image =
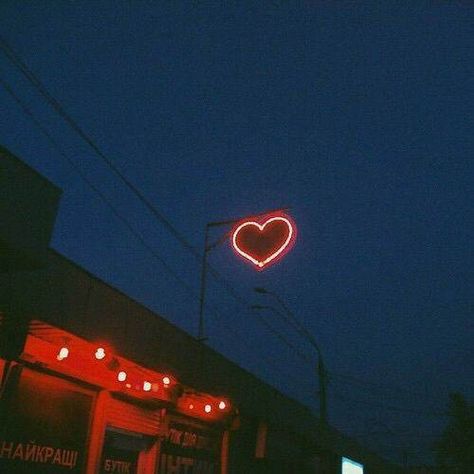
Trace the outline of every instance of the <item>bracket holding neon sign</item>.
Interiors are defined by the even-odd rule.
[[[279,212],[253,218],[248,218],[238,222],[231,233],[231,243],[235,252],[246,261],[251,263],[256,270],[260,271],[266,268],[280,260],[291,250],[296,240],[297,229],[293,219],[285,213]]]
[[[214,249],[230,237],[232,246],[238,255],[250,263],[256,270],[261,270],[281,259],[292,247],[296,238],[296,227],[292,219],[284,211],[285,207],[249,217],[212,222],[207,223],[205,229],[204,247],[202,257],[200,295],[199,319],[197,339],[202,342],[206,340],[204,333],[204,310],[206,290],[207,259],[210,251]],[[226,233],[214,243],[209,243],[209,230],[213,228],[233,225],[232,231]],[[241,243],[241,238],[251,234],[251,225],[259,236],[247,242],[245,237]],[[273,235],[273,248],[267,244],[272,243],[271,235]],[[252,240],[257,242],[252,245]],[[266,242],[266,246],[261,242]],[[246,243],[251,245],[246,247]]]

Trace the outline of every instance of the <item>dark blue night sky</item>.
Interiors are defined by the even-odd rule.
[[[211,252],[209,260],[240,297],[237,301],[222,282],[210,277],[206,321],[210,345],[286,393],[317,409],[315,370],[269,333],[246,305],[272,303],[251,289],[259,285],[279,293],[319,342],[331,375],[328,404],[331,424],[400,462],[406,449],[411,464],[427,460],[428,447],[447,419],[443,417],[449,391],[456,390],[474,398],[473,300],[474,176],[474,8],[471,2],[324,2],[177,2],[73,1],[23,2],[3,0],[0,7],[1,34],[101,149],[197,250],[202,249],[205,224],[287,206],[298,225],[298,242],[286,258],[260,274],[235,257],[227,242]],[[180,282],[151,255],[64,159],[1,87],[0,142],[64,190],[53,241],[55,249],[189,332],[196,334],[200,264],[110,171],[91,149],[60,119],[4,55],[0,53],[0,73],[59,143],[62,149],[178,275]],[[311,355],[310,348],[270,313],[266,315],[302,350]],[[211,239],[218,239],[228,228],[215,228]]]

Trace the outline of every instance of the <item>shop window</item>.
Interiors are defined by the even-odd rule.
[[[141,457],[145,456],[152,446],[154,441],[152,437],[113,428],[108,428],[105,436],[101,462],[100,474],[112,473],[121,474],[136,474],[138,471],[138,467]]]

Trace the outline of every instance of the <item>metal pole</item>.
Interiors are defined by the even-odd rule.
[[[206,288],[207,266],[208,242],[209,226],[210,225],[206,224],[204,246],[202,258],[201,276],[200,297],[199,323],[198,328],[198,340],[202,342],[206,339],[204,335],[204,312],[205,294]]]
[[[320,418],[323,426],[326,426],[327,422],[327,405],[326,378],[326,374],[323,360],[319,351],[318,356],[318,369],[319,387],[320,391],[319,395],[320,407]]]
[[[288,317],[288,321],[299,334],[308,341],[318,354],[318,364],[317,371],[319,382],[319,388],[320,418],[324,427],[327,423],[327,379],[325,367],[322,355],[320,348],[315,339],[293,313],[279,296],[279,295],[266,289],[258,286],[255,290],[258,293],[271,295],[280,305],[285,311]],[[271,307],[268,308],[276,310]]]

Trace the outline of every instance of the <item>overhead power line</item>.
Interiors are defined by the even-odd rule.
[[[28,107],[23,102],[10,85],[0,76],[0,83],[21,109],[26,116],[33,122],[49,141],[52,146],[60,155],[75,171],[80,177],[99,197],[107,206],[113,214],[129,231],[140,243],[188,293],[188,297],[192,297],[196,301],[198,298],[198,294],[185,280],[181,278],[167,262],[149,245],[140,233],[136,231],[130,221],[123,216],[100,189],[93,183],[76,163],[63,151],[61,147],[45,126],[39,121]],[[238,340],[242,341],[251,348],[255,350],[255,346],[249,342],[247,337],[243,337],[222,318],[220,313],[214,308],[210,307],[210,314],[226,325],[226,329],[229,333],[233,333]],[[274,361],[260,354],[259,358],[265,361],[269,366],[281,371],[281,366],[276,367]],[[285,374],[285,378],[291,379],[296,383],[308,387],[305,383],[290,374]]]
[[[202,257],[198,251],[155,205],[150,202],[145,196],[117,167],[111,159],[105,154],[91,137],[85,132],[65,109],[63,105],[56,98],[51,95],[43,84],[2,36],[0,36],[0,46],[7,58],[26,78],[40,93],[57,113],[68,125],[74,131],[89,145],[94,152],[112,171],[127,188],[136,196],[155,218],[159,222],[173,235],[182,246],[186,249],[200,262]],[[134,230],[130,223],[120,215],[99,189],[88,180],[74,162],[67,157],[64,153],[60,152],[74,168],[96,193],[102,197],[112,211],[144,246],[152,253],[175,279],[189,291],[194,293],[193,288],[179,276],[155,250],[149,246],[140,234]],[[232,297],[246,308],[248,303],[215,268],[208,264],[209,273],[216,279],[221,282]],[[2,81],[5,88],[15,100],[24,109],[24,107],[12,93],[12,89]],[[53,142],[54,138],[38,123],[38,126],[44,129],[43,133]],[[282,340],[281,335],[277,335],[274,330],[269,329],[268,323],[263,323],[278,339]],[[294,345],[286,341],[285,343],[296,353]],[[33,120],[38,122],[31,113],[24,110]],[[302,359],[307,357],[300,355],[296,354]],[[331,371],[330,374],[339,376]]]
[[[184,287],[190,292],[194,292],[193,288],[175,272],[171,266],[149,245],[139,232],[135,230],[129,220],[124,217],[97,186],[90,180],[76,163],[67,154],[63,152],[61,147],[50,133],[34,115],[28,107],[26,107],[22,101],[12,88],[4,79],[0,77],[0,82],[9,95],[12,97],[22,110],[34,123],[50,142],[54,149],[63,157],[82,179],[100,198],[107,206],[117,219],[119,219],[122,223],[131,233],[152,255],[165,269],[171,275]]]
[[[397,412],[430,417],[446,417],[450,414],[446,412],[441,412],[412,409],[395,406],[381,403],[374,401],[355,399],[354,398],[345,396],[340,394],[340,390],[333,395],[338,399],[344,402],[347,402],[365,405],[367,406],[376,407],[389,411]]]
[[[28,80],[40,93],[59,115],[92,149],[123,183],[145,206],[160,223],[164,225],[179,242],[200,262],[202,256],[173,225],[115,165],[111,159],[103,152],[95,142],[76,122],[57,99],[51,95],[43,84],[20,57],[11,47],[4,38],[0,36],[0,45],[8,59],[14,64]],[[135,232],[130,225],[113,207],[110,202],[106,201],[116,216],[120,218],[131,232],[146,245],[174,277],[183,285],[192,290],[187,283],[179,277],[163,259],[144,241],[143,237]],[[208,264],[208,268],[211,275],[221,282],[234,299],[247,308],[248,304],[217,270]],[[287,345],[301,358],[308,360],[299,350],[261,319],[266,328]],[[71,159],[63,154],[70,164],[82,175],[83,179],[86,178]],[[98,188],[89,183],[97,193],[103,195]],[[13,97],[20,104],[18,97]],[[51,135],[46,132],[51,141]],[[11,94],[13,89],[9,88]]]
[[[143,204],[153,215],[156,219],[168,229],[183,246],[189,249],[193,253],[198,252],[171,223],[143,194],[117,167],[114,163],[99,147],[95,142],[76,122],[57,99],[50,94],[43,84],[13,49],[8,44],[3,37],[0,36],[0,45],[8,59],[17,67],[28,80],[40,93],[53,108],[65,121],[93,150],[107,165],[113,172],[125,185]]]
[[[374,389],[383,392],[387,393],[388,392],[397,393],[397,394],[401,392],[418,400],[421,399],[428,399],[427,395],[425,394],[390,384],[384,384],[371,382],[352,375],[335,372],[330,372],[330,375],[344,381],[347,383],[368,389],[372,390]],[[435,400],[434,398],[431,398],[431,401],[435,403],[439,403],[439,400]]]
[[[97,144],[79,125],[56,98],[51,95],[43,84],[33,72],[2,36],[0,36],[0,46],[6,56],[10,61],[27,79],[40,93],[57,113],[69,126],[74,131],[90,146],[95,153],[112,171],[119,179],[142,203],[154,217],[159,222],[176,238],[179,243],[193,255],[196,260],[200,263],[202,257],[200,253],[156,206],[151,203],[146,197],[117,167],[114,163],[100,148]],[[217,270],[210,265],[207,265],[211,275],[222,283],[228,292],[241,304],[246,305],[245,301]]]

